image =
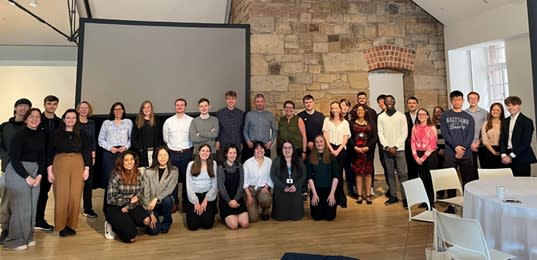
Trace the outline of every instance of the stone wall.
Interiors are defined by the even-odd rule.
[[[354,104],[356,92],[369,90],[368,77],[369,72],[378,69],[395,69],[404,73],[405,97],[415,95],[420,100],[420,104],[429,109],[438,104],[447,107],[446,90],[446,76],[442,25],[410,0],[237,0],[233,0],[231,23],[247,23],[251,25],[251,98],[257,93],[263,93],[267,100],[267,109],[277,114],[281,113],[283,102],[289,99],[294,100],[298,109],[302,109],[301,99],[306,93],[315,96],[318,109],[327,115],[330,101],[349,98]],[[397,63],[398,55],[408,55],[408,61]],[[383,57],[387,59],[391,55],[395,57],[395,63],[382,62]],[[380,62],[374,58],[381,58]]]

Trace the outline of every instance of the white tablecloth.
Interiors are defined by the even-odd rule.
[[[478,219],[481,223],[486,240],[489,247],[517,256],[520,260],[537,260],[537,178],[533,177],[505,177],[474,181],[466,184],[464,192],[464,197],[463,218],[469,218]],[[505,188],[505,199],[519,199],[522,203],[506,203],[497,198],[496,191],[496,185],[503,185]]]

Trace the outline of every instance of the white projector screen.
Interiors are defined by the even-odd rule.
[[[225,91],[232,90],[237,92],[237,106],[243,109],[248,109],[249,101],[249,25],[209,24],[195,24],[129,21],[94,19],[81,19],[78,57],[76,103],[85,100],[91,103],[95,114],[99,115],[108,114],[113,103],[119,101],[125,105],[128,114],[137,114],[140,105],[145,99],[153,102],[155,114],[175,113],[174,101],[178,98],[184,98],[188,101],[187,112],[197,112],[197,101],[201,98],[210,99],[212,112],[225,106]]]

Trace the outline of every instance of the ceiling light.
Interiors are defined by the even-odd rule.
[[[33,0],[28,4],[33,7],[37,7],[38,5],[37,0]]]

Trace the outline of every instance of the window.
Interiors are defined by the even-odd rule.
[[[503,100],[509,95],[507,70],[505,50],[505,46],[504,42],[500,42],[493,45],[488,46],[487,50],[488,52],[487,69],[489,93],[491,103],[496,102],[503,103]]]

